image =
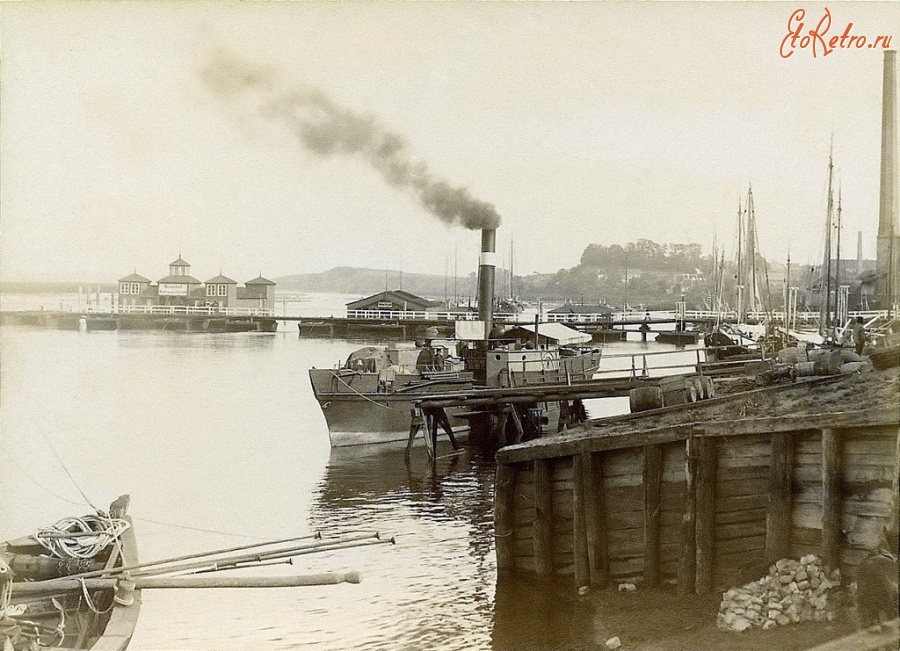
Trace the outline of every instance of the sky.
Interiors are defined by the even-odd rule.
[[[499,220],[498,249],[505,260],[513,247],[515,274],[544,273],[575,266],[588,243],[622,244],[642,238],[661,243],[700,243],[708,253],[714,241],[731,252],[738,208],[752,186],[761,253],[770,260],[813,262],[821,257],[830,146],[842,202],[844,257],[856,257],[856,233],[862,231],[864,257],[874,257],[878,214],[883,48],[867,48],[880,35],[900,39],[900,3],[658,2],[501,3],[185,2],[0,2],[0,281],[112,282],[134,272],[158,281],[180,253],[201,282],[221,273],[239,281],[352,266],[438,274],[475,272],[480,236],[467,210]],[[826,35],[867,36],[867,47],[835,47],[830,54],[784,43],[794,11],[804,10],[802,37],[827,15],[832,19]]]

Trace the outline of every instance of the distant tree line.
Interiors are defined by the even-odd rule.
[[[700,244],[659,244],[646,239],[640,239],[624,246],[614,244],[607,246],[595,243],[587,246],[581,256],[580,266],[607,270],[622,269],[626,267],[651,271],[659,271],[692,272],[704,265],[710,266],[711,262],[710,257],[703,258]]]

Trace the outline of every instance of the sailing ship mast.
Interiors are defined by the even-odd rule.
[[[824,275],[822,289],[823,293],[820,310],[820,323],[819,334],[825,336],[831,326],[831,265],[832,257],[831,234],[834,225],[833,214],[833,143],[829,153],[827,194],[827,207],[823,271]]]
[[[749,277],[750,287],[749,304],[751,312],[758,312],[760,308],[759,278],[757,276],[757,268],[758,244],[753,200],[752,187],[749,187],[746,208],[747,218],[746,222],[747,232],[746,240],[747,252],[746,256],[749,267]]]
[[[736,262],[737,266],[736,301],[736,318],[739,323],[744,321],[743,307],[744,273],[742,254],[743,230],[743,215],[740,198],[739,197],[738,208],[737,231],[738,242],[737,240],[737,249]]]

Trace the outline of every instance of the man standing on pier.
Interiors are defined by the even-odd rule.
[[[855,352],[859,355],[861,355],[866,341],[866,335],[862,316],[857,316],[853,328],[853,335],[855,347]]]

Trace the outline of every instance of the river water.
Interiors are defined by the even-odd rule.
[[[143,561],[320,531],[327,536],[374,531],[397,542],[297,557],[294,566],[264,567],[246,574],[274,574],[356,570],[363,574],[361,584],[260,590],[144,591],[141,617],[130,649],[540,649],[592,647],[601,642],[591,613],[584,611],[570,582],[504,584],[498,596],[492,520],[493,466],[488,455],[474,451],[429,463],[423,447],[416,449],[407,467],[402,446],[329,450],[327,429],[308,382],[307,368],[332,366],[366,342],[299,338],[295,324],[282,322],[272,334],[192,334],[161,332],[80,332],[10,326],[1,327],[0,536],[18,537],[66,516],[90,513],[88,502],[104,509],[119,494],[128,493]],[[627,410],[627,399],[591,401],[587,409],[594,416]],[[606,352],[640,351],[642,343],[607,344]]]

